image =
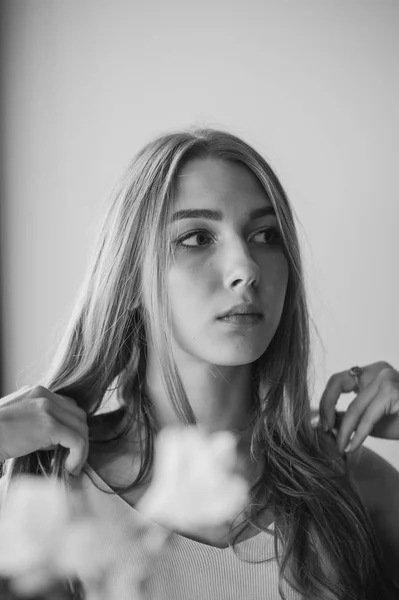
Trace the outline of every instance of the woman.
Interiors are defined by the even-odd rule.
[[[238,518],[224,534],[208,532],[192,540],[187,532],[179,532],[167,570],[186,560],[183,572],[161,570],[153,590],[155,597],[236,598],[395,598],[394,569],[390,569],[383,551],[399,552],[399,540],[389,533],[391,523],[399,524],[399,512],[369,492],[384,484],[392,493],[399,488],[397,472],[369,450],[355,460],[349,458],[375,425],[385,437],[399,437],[397,420],[398,372],[384,362],[365,367],[359,380],[361,390],[344,419],[337,437],[312,426],[308,388],[309,323],[301,259],[292,211],[281,184],[267,162],[245,142],[225,132],[208,129],[166,135],[150,143],[138,153],[117,190],[70,325],[44,386],[23,389],[3,400],[0,416],[0,448],[7,459],[6,479],[23,472],[55,472],[65,479],[67,470],[78,475],[88,455],[88,473],[99,487],[104,482],[117,491],[131,508],[139,501],[151,479],[154,436],[166,425],[200,423],[210,431],[226,429],[239,433],[239,452],[252,492],[252,502],[244,517]],[[355,376],[346,372],[333,376],[321,401],[321,420],[331,430],[334,426],[334,407],[340,393],[355,390]],[[109,415],[95,416],[102,401],[114,382],[122,407]],[[270,549],[270,526],[274,527],[277,566],[265,549]],[[71,449],[67,458],[61,449],[42,451],[52,443]],[[357,426],[351,454],[342,453]],[[231,541],[238,555],[221,554]],[[121,506],[109,503],[110,516]]]

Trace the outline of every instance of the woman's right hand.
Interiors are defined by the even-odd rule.
[[[20,457],[39,450],[47,450],[54,449],[59,444],[69,450],[69,454],[66,460],[65,467],[72,475],[78,475],[87,459],[89,450],[88,429],[85,411],[71,398],[53,393],[43,386],[27,386],[11,394],[0,399],[0,460]]]

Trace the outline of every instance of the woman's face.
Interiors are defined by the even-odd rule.
[[[171,304],[173,333],[177,350],[207,363],[230,366],[247,364],[257,359],[264,353],[273,337],[281,317],[288,279],[288,266],[280,239],[276,217],[271,213],[251,219],[253,210],[273,208],[261,185],[253,174],[243,165],[207,158],[191,160],[182,170],[179,177],[179,188],[175,201],[173,213],[184,210],[205,209],[219,215],[212,219],[202,217],[174,218],[169,226],[169,238],[175,255],[168,277],[168,291]],[[217,319],[220,315],[232,306],[243,302],[255,304],[264,317],[254,325],[236,325]],[[178,246],[179,239],[184,246]]]

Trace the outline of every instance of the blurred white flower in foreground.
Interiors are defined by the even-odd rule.
[[[197,427],[185,427],[177,429],[164,429],[156,439],[152,482],[136,508],[148,518],[170,529],[162,531],[146,526],[148,535],[142,549],[144,565],[128,563],[125,568],[115,565],[123,545],[127,545],[126,553],[138,532],[137,526],[124,523],[119,529],[92,513],[79,489],[66,490],[60,480],[29,475],[22,475],[12,480],[3,504],[0,521],[0,576],[9,579],[15,592],[21,596],[27,596],[46,591],[58,582],[75,578],[88,583],[88,598],[128,600],[139,597],[154,569],[155,561],[160,555],[174,529],[195,533],[205,528],[213,528],[221,526],[235,518],[249,500],[249,485],[235,470],[237,465],[236,438],[229,432],[207,434]],[[119,574],[119,580],[108,576],[115,573],[114,566]]]
[[[249,500],[249,485],[241,476],[234,472],[237,462],[236,438],[228,430],[209,434],[204,432],[197,427],[189,427],[181,428],[165,428],[158,435],[155,448],[153,478],[151,485],[136,507],[143,514],[164,526],[194,533],[205,527],[217,527],[235,518]]]
[[[82,514],[76,511],[78,492],[69,493],[58,480],[28,475],[24,475],[12,480],[2,508],[0,523],[0,575],[11,580],[14,591],[21,595],[30,595],[44,591],[57,581],[68,578],[80,577],[90,580],[100,579],[103,575],[104,569],[110,565],[115,549],[115,545],[103,543],[107,536],[107,524],[89,515]]]

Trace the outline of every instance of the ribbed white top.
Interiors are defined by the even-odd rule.
[[[281,600],[278,588],[278,569],[274,551],[274,526],[270,525],[271,533],[261,532],[255,536],[236,545],[237,557],[231,547],[222,549],[192,540],[174,532],[169,538],[166,546],[155,566],[147,591],[148,599],[161,600]],[[122,599],[135,598],[135,582],[136,569],[147,563],[146,559],[148,555],[147,545],[150,535],[157,531],[165,535],[167,530],[154,522],[150,521],[115,493],[103,493],[113,491],[87,463],[84,469],[88,472],[81,475],[84,494],[90,508],[109,523],[118,527],[138,529],[130,544],[118,548],[117,562],[109,577],[109,598]],[[301,600],[302,596],[283,583],[283,590],[288,600]],[[88,583],[84,582],[86,589],[89,593],[90,600],[99,600],[104,597],[91,589]],[[270,559],[266,562],[254,563],[265,559]]]

